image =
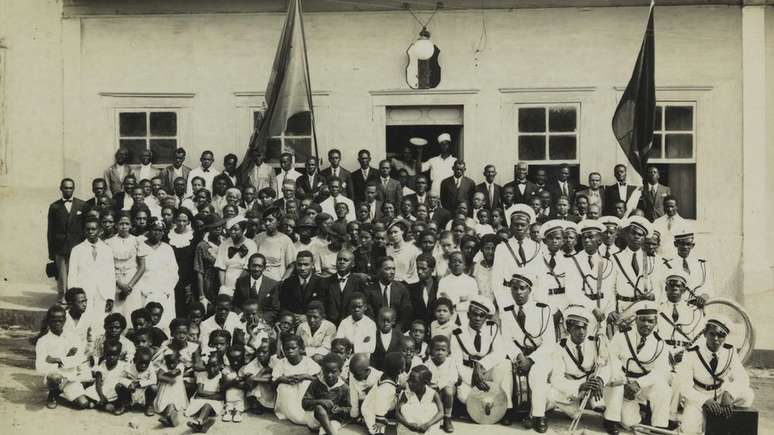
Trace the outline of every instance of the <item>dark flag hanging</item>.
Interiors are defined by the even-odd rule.
[[[310,112],[312,137],[312,154],[318,157],[316,134],[308,63],[300,0],[289,0],[286,19],[280,38],[265,95],[267,109],[261,120],[256,120],[247,151],[239,169],[240,176],[244,181],[255,166],[249,154],[254,150],[259,150],[267,157],[267,145],[271,138],[282,135],[286,131],[288,120],[295,114]],[[297,157],[302,162],[308,157],[309,151],[298,150]]]
[[[612,120],[612,129],[617,140],[635,170],[644,177],[649,153],[652,147],[656,104],[654,70],[655,61],[654,54],[654,24],[653,13],[655,4],[651,2],[646,30],[633,72],[629,82],[617,107]]]

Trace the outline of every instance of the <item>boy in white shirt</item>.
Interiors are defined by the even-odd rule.
[[[367,305],[365,295],[359,292],[352,293],[350,301],[350,309],[351,315],[343,319],[339,325],[335,338],[347,338],[353,345],[354,353],[363,353],[370,354],[374,352],[376,345],[376,338],[377,328],[375,322],[365,315]]]
[[[438,289],[438,293],[439,297],[445,297],[452,301],[457,312],[467,312],[468,300],[472,297],[478,294],[478,285],[475,278],[464,273],[465,265],[463,253],[458,251],[452,253],[449,257],[449,264],[450,274],[440,279]]]

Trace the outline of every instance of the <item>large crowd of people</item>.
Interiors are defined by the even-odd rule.
[[[176,149],[174,163],[159,171],[149,151],[141,152],[138,164],[129,164],[129,151],[119,148],[113,165],[91,183],[93,197],[85,202],[75,197],[76,183],[67,177],[60,182],[61,198],[51,204],[48,214],[48,251],[55,270],[60,299],[48,312],[36,342],[36,367],[48,389],[48,408],[64,403],[76,409],[96,408],[111,413],[142,412],[174,427],[184,418],[193,431],[205,432],[217,422],[240,423],[246,414],[265,414],[334,435],[346,424],[360,424],[371,434],[381,434],[392,423],[414,433],[454,432],[454,419],[473,418],[464,405],[484,393],[504,397],[507,409],[499,423],[506,425],[525,413],[524,424],[540,433],[547,431],[546,411],[555,410],[575,419],[586,407],[602,414],[608,434],[641,423],[702,434],[705,415],[727,415],[752,403],[753,393],[736,349],[724,341],[735,324],[721,316],[705,316],[701,308],[718,293],[707,261],[696,255],[692,222],[679,216],[678,201],[660,181],[658,168],[649,168],[644,187],[627,184],[626,165],[614,166],[615,185],[603,186],[600,172],[588,173],[588,186],[573,183],[569,166],[558,167],[557,177],[519,162],[514,180],[500,186],[495,165],[485,165],[479,185],[466,175],[466,164],[450,154],[451,135],[438,136],[439,155],[421,163],[409,150],[372,168],[370,151],[359,150],[357,170],[341,168],[341,151],[330,149],[325,170],[314,157],[296,172],[294,155],[283,153],[275,170],[258,150],[251,151],[246,169],[239,172],[237,155],[225,155],[222,173],[214,168],[215,153],[203,151],[198,168],[186,167],[186,150]]]

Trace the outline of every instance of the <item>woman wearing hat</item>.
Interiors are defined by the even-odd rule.
[[[232,296],[235,287],[236,281],[242,273],[246,271],[249,257],[258,250],[254,241],[245,237],[246,221],[245,217],[235,217],[228,220],[226,224],[226,228],[229,237],[222,242],[218,249],[215,266],[219,271],[219,281],[220,285],[219,292]]]
[[[257,247],[257,252],[263,254],[266,259],[266,268],[264,274],[269,277],[277,281],[284,279],[290,266],[295,262],[296,256],[296,249],[291,239],[286,235],[278,231],[279,227],[280,219],[282,215],[280,209],[275,207],[270,207],[264,211],[263,216],[264,227],[265,231],[258,234],[254,239],[254,243]]]

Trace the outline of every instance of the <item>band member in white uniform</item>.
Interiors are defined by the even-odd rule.
[[[525,272],[537,275],[542,261],[541,256],[541,245],[530,238],[529,233],[530,224],[535,221],[535,214],[533,209],[525,204],[517,204],[512,207],[512,213],[510,217],[510,228],[511,238],[496,247],[492,271],[492,287],[498,306],[503,306],[497,298],[502,295],[507,297],[511,290],[503,287],[503,282],[509,281],[514,273]],[[535,289],[543,288],[540,284],[535,284]]]
[[[571,266],[566,280],[568,291],[568,296],[571,304],[582,305],[594,315],[589,329],[595,328],[594,321],[602,321],[610,311],[614,310],[615,306],[614,301],[615,297],[613,279],[613,263],[599,254],[602,234],[605,230],[605,225],[595,220],[584,220],[579,223],[580,236],[583,249],[570,258]]]

